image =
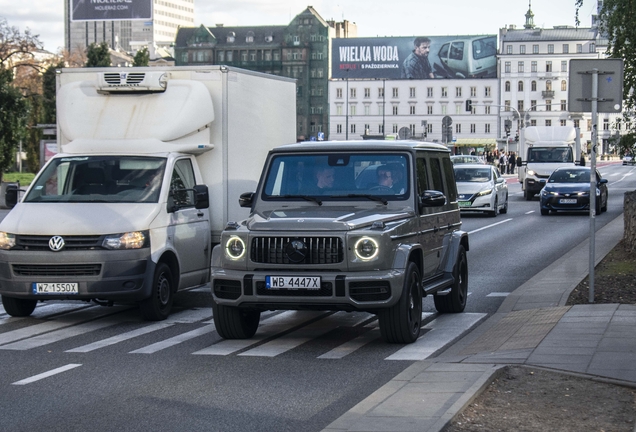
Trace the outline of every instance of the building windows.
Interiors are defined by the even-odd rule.
[[[364,88],[364,98],[366,99],[370,98],[371,91],[370,88]]]
[[[580,120],[574,120],[573,123],[574,123],[574,127],[576,128],[580,128]]]
[[[441,97],[448,97],[447,88],[448,87],[442,87],[441,90]]]
[[[336,98],[340,99],[344,96],[342,96],[343,93],[342,88],[336,88]]]
[[[462,114],[462,108],[463,108],[462,104],[456,104],[455,107],[456,107],[455,112],[455,114]]]
[[[490,124],[485,124],[484,127],[484,132],[488,134],[490,133]]]
[[[340,134],[342,133],[342,124],[337,124],[336,127],[336,131],[339,135]]]
[[[384,98],[384,89],[383,87],[379,87],[378,90],[378,98]]]
[[[383,124],[379,124],[378,127],[378,133],[380,134],[384,134],[384,126]]]
[[[462,88],[460,87],[456,87],[456,97],[458,98],[462,97]]]
[[[537,61],[531,61],[531,71],[532,73],[536,73],[537,71]]]
[[[567,82],[566,80],[562,80],[561,83],[561,91],[567,91]]]
[[[427,124],[427,134],[431,133],[433,132],[433,128],[432,124],[428,123],[430,124]]]
[[[370,114],[370,106],[369,104],[365,104],[364,107],[364,114],[365,116],[369,116]]]
[[[398,98],[399,96],[399,89],[394,87],[393,89],[392,87],[392,97],[394,98]]]
[[[447,106],[446,104],[442,104],[441,107],[441,111],[442,111],[441,113],[442,115],[446,115],[447,113]]]
[[[566,120],[560,120],[560,126],[566,126]]]
[[[336,115],[341,116],[342,114],[342,105],[340,104],[339,103],[336,107]]]
[[[472,123],[470,125],[470,133],[476,133],[476,124]]]
[[[546,70],[544,71],[548,72],[552,72],[552,61],[546,61]]]
[[[508,61],[506,62],[505,63],[505,68],[504,73],[511,73],[511,63],[512,62]]]
[[[565,100],[561,100],[560,103],[560,107],[561,111],[567,111],[567,101]]]
[[[609,120],[610,119],[607,118],[603,119],[603,129],[604,131],[608,131],[609,129]]]
[[[385,112],[384,105],[384,103],[380,103],[382,104],[378,104],[378,111],[379,115],[383,116]]]
[[[589,46],[589,52],[591,53],[595,53],[596,51],[595,43],[593,42],[591,42]]]
[[[433,105],[429,105],[431,104],[427,105],[427,115],[432,115],[433,113]]]
[[[349,107],[349,115],[354,116],[356,115],[356,109],[357,105],[355,104],[350,104]]]
[[[409,97],[411,98],[415,98],[416,96],[416,88],[414,87],[410,87],[409,90]]]
[[[567,62],[568,61],[565,60],[561,61],[561,72],[567,72]]]
[[[545,122],[545,126],[552,126],[552,121],[550,119],[546,119]]]
[[[398,115],[398,107],[397,105],[393,105],[392,107],[392,111],[393,115]]]
[[[491,112],[491,107],[490,105],[486,105],[484,108],[484,113],[486,114],[490,114]]]
[[[505,111],[510,111],[511,102],[510,100],[506,100],[504,101]]]
[[[530,122],[530,125],[533,126],[537,126],[537,121],[534,119],[533,118]]]
[[[415,105],[410,105],[409,110],[410,115],[415,115],[416,113]]]
[[[459,124],[455,124],[455,132],[458,134],[462,133],[461,132],[461,124],[457,123]]]
[[[548,44],[548,54],[554,54],[554,44]]]
[[[393,134],[394,133],[398,133],[398,126],[397,124],[393,124],[392,127]]]
[[[522,61],[519,61],[518,64],[518,73],[523,73],[524,71],[524,64],[526,64]]]
[[[532,46],[533,54],[539,54],[539,46],[538,44],[535,44]]]
[[[506,92],[510,92],[511,84],[510,86],[510,81],[505,81],[504,90]]]
[[[524,82],[522,81],[518,81],[518,90],[519,92],[523,92],[524,90]]]
[[[535,81],[531,81],[531,91],[537,91],[537,82]]]
[[[356,126],[355,124],[351,124],[350,127],[350,132],[352,133],[356,133]]]
[[[520,45],[520,54],[526,54],[526,46],[524,45]]]
[[[357,89],[355,88],[350,88],[350,94],[349,96],[351,99],[355,99],[357,94]]]
[[[510,55],[513,54],[513,46],[509,44],[508,46],[507,44],[506,50],[506,54]]]
[[[415,124],[411,124],[410,123],[409,128],[412,136],[413,135],[415,134]]]
[[[427,87],[427,97],[429,98],[433,97],[433,88],[431,87]]]
[[[562,48],[562,52],[565,54],[569,53],[569,44],[563,44]]]
[[[522,100],[518,100],[517,103],[518,106],[517,107],[518,112],[521,113],[523,110],[524,112],[524,101]]]
[[[547,99],[549,100],[545,100],[545,110],[547,111],[551,111],[551,100]]]
[[[578,53],[582,53],[582,44],[576,44],[576,52]]]
[[[530,103],[530,110],[532,111],[536,111],[537,105],[537,101],[535,100],[531,100]]]
[[[473,97],[477,97],[477,87],[470,87],[470,96]]]
[[[491,88],[492,87],[488,86],[484,88],[484,96],[487,97],[491,97]]]
[[[546,91],[552,91],[552,84],[551,80],[547,80],[546,83]]]

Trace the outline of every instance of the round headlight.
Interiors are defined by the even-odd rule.
[[[230,258],[234,259],[238,259],[242,258],[246,250],[244,241],[238,237],[231,237],[226,244],[226,253]]]
[[[357,257],[363,260],[370,260],[374,258],[378,255],[379,250],[378,243],[374,239],[367,237],[363,237],[356,242],[354,249],[355,253]]]

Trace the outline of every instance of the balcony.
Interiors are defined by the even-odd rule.
[[[554,97],[555,92],[551,90],[545,90],[547,91],[542,91],[542,95],[543,99],[553,99]]]

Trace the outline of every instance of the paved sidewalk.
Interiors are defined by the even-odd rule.
[[[564,306],[570,293],[589,273],[589,239],[576,247],[509,295],[495,314],[436,358],[415,363],[327,427],[324,431],[440,431],[489,384],[501,368],[508,364],[523,364],[582,374],[590,378],[636,386],[636,305],[598,304]],[[595,237],[595,259],[597,264],[623,237],[623,216],[621,215],[600,230]]]

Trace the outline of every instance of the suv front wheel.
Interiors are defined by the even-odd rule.
[[[237,307],[220,305],[213,302],[213,317],[216,329],[219,335],[225,339],[248,339],[255,335],[258,328],[260,319],[260,311],[241,309]]]
[[[412,343],[418,339],[422,320],[422,296],[420,274],[418,269],[414,262],[410,262],[407,267],[402,294],[397,304],[385,310],[381,310],[378,314],[378,319],[382,338],[385,342],[390,343],[405,344]]]

